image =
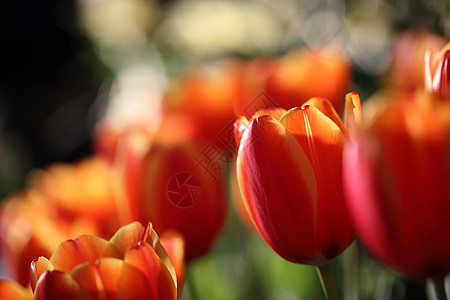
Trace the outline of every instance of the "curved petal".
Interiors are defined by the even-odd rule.
[[[354,92],[350,92],[345,96],[344,123],[345,127],[353,140],[356,133],[361,126],[361,101],[358,93]]]
[[[131,299],[138,300],[160,300],[159,298],[155,298],[154,287],[150,284],[146,277],[139,269],[132,265],[123,262],[123,266],[121,276],[120,276],[117,288],[117,300],[127,300]]]
[[[353,240],[353,228],[348,215],[343,192],[342,177],[342,157],[343,147],[346,141],[345,133],[340,126],[314,106],[309,106],[305,105],[303,109],[293,109],[288,112],[280,122],[296,139],[301,146],[313,167],[318,189],[316,244],[318,252],[323,256],[324,262],[333,258],[341,252]]]
[[[258,117],[266,115],[270,116],[277,120],[280,120],[284,115],[287,111],[287,110],[283,108],[273,107],[271,108],[269,108],[261,109],[254,113],[251,118],[250,121]]]
[[[70,273],[74,267],[85,262],[93,262],[102,257],[111,257],[122,258],[123,254],[115,245],[103,239],[90,235],[82,235],[72,240],[67,240],[59,245],[51,257],[50,261],[56,269]]]
[[[237,118],[234,123],[234,131],[233,131],[235,139],[236,145],[238,148],[242,137],[242,135],[246,128],[248,127],[249,121],[245,116],[240,116],[242,117]]]
[[[176,273],[177,283],[177,287],[178,295],[181,296],[182,288],[184,283],[185,277],[185,241],[182,235],[175,231],[166,231],[161,237],[160,241],[162,245],[167,253],[175,269]]]
[[[125,254],[124,261],[129,264],[139,269],[146,277],[149,283],[152,288],[154,299],[166,300],[172,300],[176,299],[176,280],[174,281],[171,274],[164,264],[159,258],[154,249],[146,242],[139,242],[136,247],[129,248]]]
[[[50,271],[55,269],[52,263],[46,258],[42,256],[33,260],[30,265],[30,281],[32,290],[34,291],[36,286],[37,282],[42,274],[46,271]]]
[[[237,174],[240,191],[247,210],[264,239],[279,255],[286,259],[297,263],[311,261],[316,258],[314,242],[317,189],[313,168],[303,149],[291,134],[277,120],[269,116],[263,116],[252,120],[241,141],[237,161]]]
[[[319,110],[320,111],[326,116],[332,120],[343,132],[345,132],[344,125],[341,120],[338,114],[330,101],[324,98],[318,97],[313,97],[304,103],[301,107],[303,108],[308,106],[312,106]]]
[[[69,274],[56,270],[52,271],[48,271],[44,272],[38,281],[34,295],[34,300],[59,300],[63,299],[68,300],[90,300],[91,298],[88,294],[79,287],[77,283],[71,278]]]
[[[0,280],[0,299],[4,299],[25,300],[30,300],[33,298],[33,294],[29,288],[25,288],[16,282],[11,280]]]
[[[144,236],[146,229],[141,223],[137,222],[133,222],[118,229],[118,230],[110,240],[110,242],[116,246],[124,254],[128,248],[135,245],[140,241],[144,241]]]

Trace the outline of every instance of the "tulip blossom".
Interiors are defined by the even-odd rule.
[[[49,204],[57,209],[59,213],[69,220],[75,220],[81,217],[88,219],[97,224],[102,229],[101,236],[110,236],[119,226],[117,219],[115,203],[115,199],[112,174],[110,166],[100,158],[94,157],[86,158],[74,164],[60,163],[54,163],[44,170],[36,171],[31,180],[30,188],[38,190],[48,200]]]
[[[347,145],[344,152],[344,178],[349,207],[354,219],[357,233],[368,250],[382,262],[397,270],[413,276],[438,276],[450,272],[450,239],[448,238],[450,230],[450,150],[450,104],[432,99],[417,94],[416,98],[403,101],[393,101],[385,103],[374,112],[370,122],[366,123],[361,132],[357,134],[354,142]]]
[[[257,114],[249,122],[242,118],[237,120],[236,126],[238,134],[236,139],[239,144],[239,151],[237,159],[237,177],[240,191],[246,208],[255,225],[264,239],[280,256],[292,262],[320,266],[328,263],[346,248],[353,239],[354,233],[353,226],[346,209],[344,198],[341,173],[342,169],[342,152],[344,144],[349,140],[349,134],[330,102],[322,98],[312,98],[301,107],[294,108],[283,114],[281,111],[271,110]],[[350,127],[356,126],[360,119],[360,103],[358,94],[354,93],[346,96],[346,123]]]
[[[450,100],[450,64],[449,66],[450,58],[450,42],[440,51],[434,54],[429,48],[425,55],[425,85],[427,90],[431,93],[435,95],[440,98]]]
[[[224,181],[220,176],[212,177],[205,173],[198,162],[206,145],[195,141],[189,141],[181,143],[152,143],[144,135],[132,134],[123,141],[117,158],[116,165],[119,173],[117,186],[122,188],[120,206],[118,207],[122,224],[134,220],[143,221],[151,221],[158,232],[162,234],[169,230],[174,230],[182,234],[186,242],[186,261],[190,260],[208,252],[219,233],[225,220],[226,210],[226,199]]]
[[[250,61],[243,69],[240,75],[241,88],[240,93],[235,100],[235,109],[238,115],[245,115],[249,117],[258,110],[253,108],[262,108],[279,107],[287,109],[298,106],[312,97],[322,97],[328,99],[339,113],[343,111],[343,102],[344,96],[350,86],[352,74],[349,60],[343,52],[331,48],[313,49],[299,48],[282,57],[264,58],[256,58]],[[263,90],[271,101],[262,101],[257,97]]]
[[[0,242],[2,269],[3,273],[24,286],[28,285],[29,275],[29,263],[36,257],[41,255],[49,257],[61,241],[78,235],[83,233],[98,234],[99,230],[96,224],[85,218],[79,218],[72,221],[60,215],[55,207],[49,204],[48,200],[42,195],[34,190],[21,192],[2,201],[0,208]]]
[[[121,227],[109,241],[90,235],[84,235],[61,243],[49,259],[42,257],[37,258],[31,263],[30,274],[31,286],[34,292],[34,299],[136,299],[175,300],[177,283],[174,268],[150,223],[146,228],[137,222]]]

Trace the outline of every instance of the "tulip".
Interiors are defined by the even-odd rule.
[[[298,106],[312,97],[322,97],[328,99],[339,113],[343,111],[343,100],[351,81],[352,76],[350,63],[344,52],[332,48],[314,49],[299,48],[282,57],[258,58],[253,59],[244,66],[239,76],[241,84],[239,95],[235,99],[234,103],[236,114],[250,117],[260,108],[280,107],[287,109]]]
[[[34,299],[153,299],[157,300],[170,299],[176,299],[176,290],[177,284],[174,268],[150,223],[145,229],[138,221],[125,226],[121,227],[109,241],[90,235],[83,235],[71,240],[61,243],[49,259],[42,257],[37,258],[31,263],[30,272],[31,286],[34,292]]]
[[[346,210],[341,181],[342,148],[348,139],[347,131],[329,101],[321,98],[313,98],[300,107],[294,108],[281,116],[262,115],[251,119],[240,140],[239,153],[237,159],[237,176],[240,190],[247,210],[262,236],[272,249],[288,261],[320,266],[328,263],[348,246],[353,238],[353,227]],[[359,97],[350,94],[347,98],[359,107]]]
[[[349,207],[354,220],[357,233],[365,246],[380,261],[397,270],[412,276],[438,277],[450,272],[450,240],[448,236],[450,229],[450,164],[450,104],[429,99],[422,95],[407,101],[391,101],[378,108],[370,122],[366,124],[360,133],[356,135],[354,142],[347,145],[344,151],[344,178]]]
[[[11,280],[3,279],[1,280],[0,281],[0,299],[5,299],[10,300],[8,299],[21,300],[29,300],[33,299],[33,295],[30,288],[25,288],[16,282]]]
[[[169,230],[174,230],[182,234],[186,242],[186,261],[191,260],[208,252],[219,233],[225,220],[226,210],[226,198],[223,178],[219,171],[225,172],[225,166],[218,156],[214,166],[208,164],[202,154],[208,146],[194,141],[164,144],[160,143],[152,143],[143,135],[131,135],[124,140],[116,164],[119,173],[117,185],[123,187],[119,209],[122,224],[136,219],[141,222],[151,221],[158,232],[162,234]],[[217,168],[222,166],[223,170],[214,170]],[[218,154],[224,154],[216,148]]]
[[[75,164],[59,163],[52,164],[47,168],[34,173],[30,184],[30,188],[38,190],[48,201],[50,205],[56,208],[60,214],[72,222],[82,216],[99,225],[102,230],[102,236],[109,237],[119,226],[116,213],[114,189],[113,185],[111,167],[101,159],[95,156],[81,160]]]
[[[79,218],[73,221],[70,221],[59,214],[54,206],[49,205],[48,200],[42,195],[36,191],[24,191],[3,200],[0,209],[0,240],[2,268],[4,274],[13,279],[24,286],[28,285],[29,275],[28,277],[29,264],[34,258],[41,255],[48,256],[53,252],[61,241],[78,235],[82,233],[98,234],[99,230],[96,225],[85,218]]]
[[[450,58],[450,43],[448,43],[442,50],[437,53],[433,53],[429,48],[425,54],[425,85],[427,90],[431,93],[442,99],[450,100],[450,64],[449,66]]]

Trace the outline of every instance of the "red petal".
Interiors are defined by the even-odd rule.
[[[93,262],[102,257],[110,257],[123,258],[123,253],[118,248],[111,243],[100,238],[90,235],[83,235],[72,240],[68,240],[60,244],[51,257],[50,261],[56,269],[70,273],[74,267],[85,262]]]
[[[341,127],[315,107],[311,106],[306,106],[302,109],[292,109],[284,116],[280,123],[284,125],[291,134],[294,135],[312,164],[317,184],[318,191],[316,244],[318,252],[323,256],[324,262],[333,258],[341,252],[352,241],[353,235],[353,227],[350,221],[347,211],[343,193],[342,176],[342,156],[343,146],[346,141],[345,133]]]
[[[162,300],[167,299],[167,300],[176,299],[176,280],[174,283],[172,276],[165,266],[161,261],[153,248],[147,242],[139,242],[137,246],[129,249],[125,255],[124,261],[129,264],[139,269],[147,278],[153,291],[154,298]]]
[[[62,300],[60,299],[69,300],[90,300],[91,298],[86,292],[81,289],[75,281],[71,278],[69,274],[59,271],[56,270],[52,271],[48,271],[44,272],[37,283],[35,292],[33,300]]]
[[[312,166],[303,150],[295,139],[277,120],[269,116],[263,116],[252,120],[241,141],[237,161],[237,174],[240,191],[247,210],[250,214],[262,236],[271,247],[280,255],[286,259],[295,262],[304,262],[313,260],[316,256],[314,241],[317,189],[315,178]]]
[[[37,282],[42,274],[46,271],[49,271],[54,270],[54,267],[50,261],[46,258],[41,256],[32,261],[30,267],[30,281],[32,290],[34,291],[36,286]]]

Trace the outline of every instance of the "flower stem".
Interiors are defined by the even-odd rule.
[[[428,281],[430,285],[431,289],[431,293],[430,298],[432,300],[446,300],[446,294],[445,289],[444,278],[429,278]]]
[[[321,266],[316,267],[322,287],[323,290],[327,300],[337,300],[340,298],[339,297],[331,271],[330,264],[326,264]]]

